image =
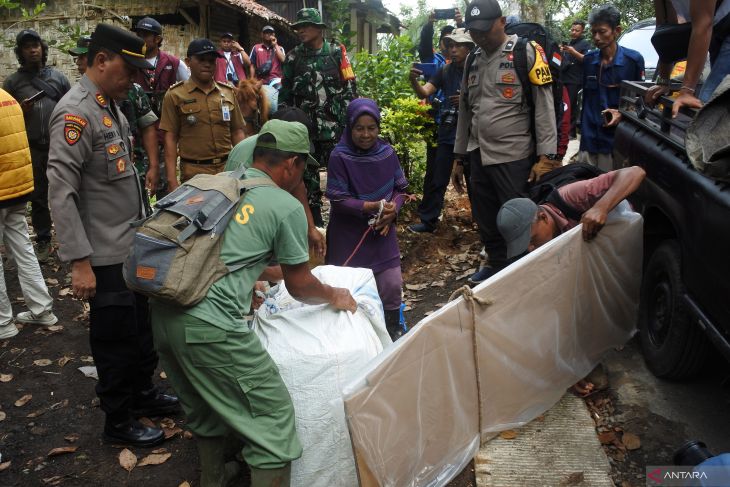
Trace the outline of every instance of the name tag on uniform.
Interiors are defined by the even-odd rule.
[[[228,106],[224,105],[222,107],[222,120],[225,121],[230,121],[231,119],[230,109]]]

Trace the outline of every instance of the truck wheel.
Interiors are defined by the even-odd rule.
[[[674,239],[661,244],[652,255],[645,270],[642,284],[639,323],[640,340],[645,360],[649,368],[656,377],[671,379],[684,379],[696,374],[702,366],[707,353],[708,341],[702,329],[691,321],[683,295],[685,291],[681,276],[681,254],[679,245]]]

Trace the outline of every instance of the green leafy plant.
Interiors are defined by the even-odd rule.
[[[381,108],[389,107],[395,99],[413,95],[413,92],[408,80],[408,76],[413,62],[416,62],[415,48],[408,36],[390,37],[384,41],[379,51],[372,53],[361,51],[356,54],[353,64],[357,78],[358,91],[361,96],[375,99]]]
[[[433,119],[429,113],[430,105],[424,104],[413,96],[394,99],[388,107],[382,108],[381,135],[392,144],[399,158],[405,174],[409,182],[409,188],[411,192],[421,192],[426,168],[426,147],[435,140],[435,125]]]

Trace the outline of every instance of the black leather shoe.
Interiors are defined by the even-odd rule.
[[[164,432],[159,428],[146,426],[134,419],[130,419],[117,424],[106,423],[104,429],[104,437],[106,441],[113,443],[121,443],[139,447],[147,447],[157,445],[165,440]]]
[[[178,413],[180,409],[178,398],[175,396],[161,393],[157,388],[153,388],[138,395],[135,400],[130,412],[135,417],[152,417]]]

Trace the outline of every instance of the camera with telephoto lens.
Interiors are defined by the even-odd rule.
[[[272,62],[269,58],[261,67],[256,68],[256,69],[255,73],[257,78],[261,79],[267,77],[271,71],[272,67]]]
[[[458,109],[455,107],[451,107],[441,112],[441,121],[442,125],[452,125],[456,124],[457,120]]]

